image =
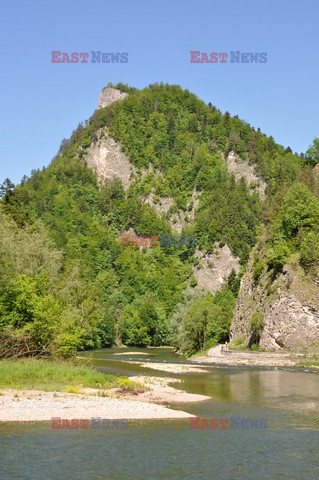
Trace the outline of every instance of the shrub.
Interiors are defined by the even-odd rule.
[[[252,348],[253,344],[254,344],[258,345],[260,340],[261,335],[264,325],[264,320],[262,315],[258,312],[254,312],[251,317],[249,323],[251,336],[248,345],[249,348]]]
[[[265,267],[265,263],[261,260],[256,260],[254,264],[253,276],[255,283],[259,279]]]
[[[262,315],[258,312],[254,312],[251,317],[250,320],[250,333],[261,333],[264,326],[264,320]]]

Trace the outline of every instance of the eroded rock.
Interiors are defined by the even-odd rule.
[[[234,256],[226,243],[221,249],[216,243],[214,253],[205,256],[200,250],[196,250],[195,255],[198,259],[202,267],[202,268],[193,267],[193,273],[197,280],[199,286],[213,294],[220,290],[227,281],[230,274],[234,269],[237,274],[240,268],[239,258],[234,257]]]
[[[107,87],[102,90],[102,91],[99,97],[98,104],[98,109],[106,107],[118,100],[123,100],[128,94],[117,89],[111,87]]]
[[[263,316],[264,326],[260,339],[259,345],[267,350],[279,350],[283,348],[293,350],[300,350],[308,346],[319,342],[319,287],[311,278],[307,277],[301,267],[297,263],[286,265],[281,273],[273,280],[266,268],[258,280],[254,279],[254,256],[257,249],[253,249],[245,273],[242,278],[237,303],[231,328],[233,339],[244,336],[247,344],[251,335],[250,330],[250,319],[254,312],[258,312]]]
[[[107,129],[103,130],[99,130],[97,137],[92,143],[87,152],[86,159],[87,165],[95,171],[100,179],[111,179],[118,178],[122,181],[123,185],[127,190],[131,183],[131,174],[136,172],[135,167],[130,163],[128,159],[122,151],[121,147],[110,137],[107,134]]]
[[[259,177],[255,173],[254,166],[249,164],[248,160],[242,160],[234,151],[230,151],[228,155],[225,160],[227,167],[228,171],[234,174],[235,179],[245,178],[247,185],[254,186],[256,190],[259,194],[263,200],[265,196],[266,183]]]

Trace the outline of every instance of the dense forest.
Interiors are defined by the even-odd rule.
[[[154,84],[141,91],[119,83],[114,87],[129,94],[126,98],[96,111],[84,125],[80,124],[69,140],[63,140],[60,150],[47,168],[34,171],[16,186],[6,179],[1,186],[0,221],[0,358],[15,356],[71,356],[78,350],[119,344],[141,346],[174,345],[179,351],[189,354],[227,340],[240,281],[253,246],[262,239],[267,256],[255,260],[255,280],[265,268],[277,273],[291,255],[297,255],[306,275],[318,276],[319,193],[315,167],[319,161],[319,139],[315,139],[305,154],[297,155],[238,118],[222,113],[210,103],[206,104],[188,91],[174,85]],[[197,236],[197,247],[121,247],[120,235],[132,227],[137,235],[159,236],[164,233],[175,233],[166,214],[159,215],[153,207],[143,201],[144,196],[153,191],[155,201],[167,196],[174,200],[169,215],[181,210],[188,214],[194,189],[200,194],[194,222],[187,222],[182,234]],[[92,142],[103,135],[106,128],[108,134],[119,144],[138,173],[126,191],[119,179],[100,181],[86,164],[85,157]],[[211,253],[217,241],[220,246],[227,244],[233,254],[241,260],[240,274],[232,273],[222,289],[214,295],[199,287],[191,269],[199,264],[194,250]],[[254,166],[256,172],[267,184],[265,200],[259,197],[257,189],[229,173],[224,159],[231,150]],[[140,176],[151,165],[162,173],[159,177],[150,172]]]

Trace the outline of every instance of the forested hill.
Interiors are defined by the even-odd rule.
[[[85,125],[79,125],[69,140],[63,140],[60,150],[48,168],[32,172],[31,178],[25,177],[15,188],[7,178],[2,187],[0,238],[0,332],[0,357],[15,355],[72,355],[77,349],[107,346],[117,343],[129,345],[153,345],[172,344],[187,354],[227,339],[241,279],[252,249],[262,235],[266,243],[264,267],[276,275],[290,255],[297,254],[303,241],[311,258],[303,266],[306,275],[315,275],[318,251],[313,251],[312,240],[318,233],[319,218],[314,214],[308,223],[300,218],[301,223],[288,229],[278,227],[279,222],[288,222],[282,210],[287,195],[290,200],[288,217],[300,213],[299,203],[304,194],[312,206],[318,203],[318,187],[314,168],[319,158],[317,139],[306,155],[298,156],[237,117],[222,113],[210,103],[206,105],[194,95],[178,86],[155,85],[139,90],[120,84],[107,86],[106,93],[125,92],[121,99],[99,108]],[[198,245],[144,246],[122,246],[120,234],[159,237],[162,233],[196,238]]]

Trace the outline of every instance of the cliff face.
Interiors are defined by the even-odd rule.
[[[246,272],[242,278],[236,307],[231,329],[234,339],[245,338],[245,345],[249,344],[251,337],[250,320],[255,311],[262,315],[264,322],[259,344],[261,348],[279,350],[283,348],[294,350],[300,350],[306,347],[319,342],[319,285],[306,274],[296,260],[284,266],[283,271],[273,280],[270,273],[265,269],[257,280],[254,276],[254,264],[257,251],[255,247],[251,255]]]
[[[98,108],[103,108],[108,106],[116,101],[124,99],[128,94],[117,89],[109,87],[105,87],[102,91],[99,97],[98,106]]]
[[[236,180],[239,180],[241,178],[245,178],[246,182],[253,190],[255,188],[262,200],[265,198],[266,183],[262,179],[256,175],[255,171],[254,166],[250,164],[247,160],[242,160],[234,151],[230,151],[225,160],[227,168],[229,172],[234,174]]]
[[[200,250],[196,250],[195,257],[199,260],[200,268],[193,267],[193,273],[197,280],[199,286],[213,294],[224,287],[233,269],[238,274],[240,267],[239,258],[234,257],[227,244],[221,247],[216,243],[213,254],[204,255]]]
[[[121,180],[125,189],[129,188],[131,181],[131,174],[137,170],[134,167],[129,161],[123,152],[121,146],[116,143],[109,135],[106,128],[98,131],[96,136],[88,150],[86,156],[87,165],[95,171],[98,177],[97,178],[110,180],[116,178]],[[108,87],[103,89],[99,97],[98,108],[103,108],[108,106],[117,101],[122,100],[128,95],[114,88]]]
[[[112,138],[108,136],[106,129],[98,131],[97,137],[92,143],[87,152],[86,159],[87,165],[94,170],[99,178],[111,180],[109,179],[119,178],[122,182],[125,189],[129,188],[131,181],[131,174],[135,172],[135,168],[129,161],[118,144]]]

